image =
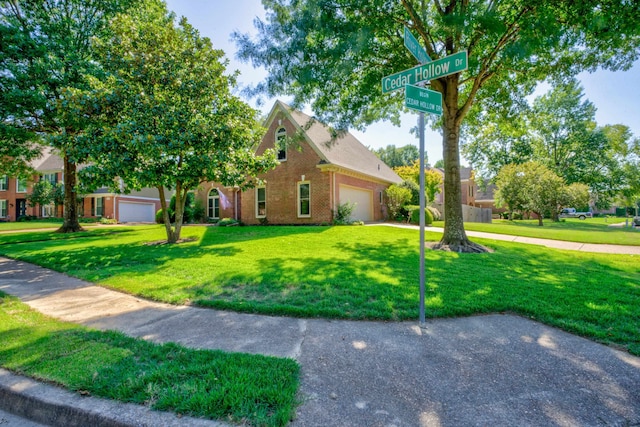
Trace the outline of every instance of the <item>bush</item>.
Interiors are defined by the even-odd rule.
[[[430,211],[432,215],[434,221],[440,221],[442,218],[442,216],[439,210],[436,208],[432,206],[427,206],[426,209]]]
[[[402,208],[406,204],[411,200],[412,194],[410,190],[406,188],[403,188],[397,185],[392,185],[385,191],[387,198],[387,206],[390,219],[397,220],[403,220]]]
[[[99,224],[118,224],[118,223],[117,219],[113,218],[115,219],[105,218],[101,218],[99,222],[101,223]]]
[[[333,225],[347,225],[351,223],[351,215],[355,207],[355,203],[347,202],[343,204],[339,204],[337,208],[333,213]]]
[[[218,227],[219,226],[234,226],[240,224],[235,219],[229,218],[224,218],[217,222]]]
[[[165,223],[164,222],[164,218],[163,217],[164,213],[163,209],[159,209],[156,213],[155,215],[155,219],[156,223],[161,224]]]
[[[419,224],[420,215],[420,211],[419,206],[412,205],[408,205],[404,207],[409,213],[409,221],[413,224]],[[434,219],[429,207],[425,207],[425,225],[429,225],[432,224]]]

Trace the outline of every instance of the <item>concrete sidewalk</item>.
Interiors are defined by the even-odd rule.
[[[638,234],[638,246],[603,244],[597,244],[573,242],[509,235],[472,231],[466,231],[467,237],[477,237],[496,240],[537,245],[558,249],[600,253],[640,255],[640,231]],[[419,229],[419,226],[410,224],[390,223],[378,223],[369,225],[374,226],[387,226],[414,229]],[[427,232],[443,233],[445,229],[438,227],[430,227],[424,227]]]
[[[172,341],[193,347],[294,357],[301,365],[301,405],[291,426],[551,426],[640,425],[640,358],[520,317],[508,315],[492,315],[430,321],[423,330],[414,322],[364,322],[297,319],[243,314],[155,303],[109,290],[26,263],[0,258],[0,290],[16,296],[44,314],[102,329],[116,329],[131,335],[159,342]],[[163,425],[140,412],[117,425]],[[0,390],[8,390],[15,396],[22,396],[21,390],[13,385],[15,380],[5,382],[3,373],[0,377]],[[177,419],[163,414],[168,426]],[[121,404],[115,403],[121,411],[129,411]],[[46,386],[54,392],[61,390]]]

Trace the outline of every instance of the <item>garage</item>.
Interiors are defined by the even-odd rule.
[[[134,202],[120,201],[119,206],[119,222],[155,222],[155,203],[144,203]]]
[[[348,202],[356,204],[351,216],[351,220],[369,221],[373,221],[374,216],[373,213],[373,192],[369,190],[365,190],[340,184],[339,189],[339,203],[343,204]]]

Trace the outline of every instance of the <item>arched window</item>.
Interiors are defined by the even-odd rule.
[[[211,189],[208,196],[208,217],[212,219],[219,219],[220,213],[220,200],[219,195],[217,189]]]
[[[284,127],[280,127],[276,132],[275,136],[276,146],[278,150],[277,159],[280,161],[287,161],[286,138],[286,130]]]

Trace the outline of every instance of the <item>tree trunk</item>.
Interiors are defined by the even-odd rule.
[[[70,160],[69,156],[65,154],[63,157],[64,163],[64,208],[63,213],[64,221],[62,226],[56,231],[62,233],[68,233],[81,231],[85,231],[80,225],[78,220],[76,187],[77,185],[76,164]]]
[[[461,121],[458,117],[458,75],[444,77],[443,90],[443,110],[444,115],[443,134],[443,156],[445,173],[444,178],[444,212],[445,224],[443,236],[440,242],[433,249],[460,252],[488,252],[487,248],[472,242],[467,238],[463,221],[460,170],[459,138]]]
[[[161,207],[163,214],[163,221],[165,226],[167,237],[167,243],[175,243],[177,240],[173,231],[170,218],[168,207],[164,190],[164,187],[160,186],[156,188],[158,188]]]

